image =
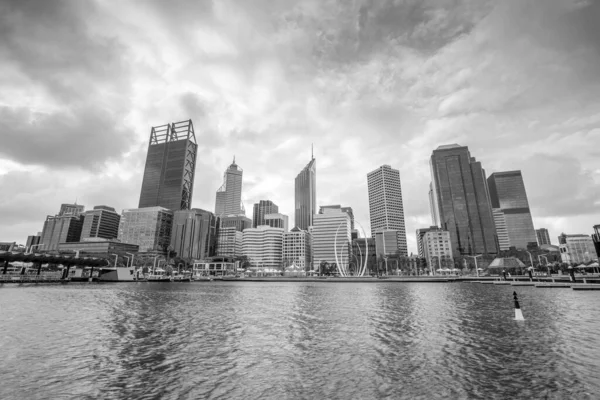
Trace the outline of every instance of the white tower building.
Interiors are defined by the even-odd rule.
[[[369,207],[371,230],[372,237],[375,237],[376,232],[382,230],[393,230],[397,231],[398,243],[398,249],[402,255],[408,255],[403,206],[400,176],[399,170],[391,168],[389,165],[384,165],[367,174],[368,185]]]

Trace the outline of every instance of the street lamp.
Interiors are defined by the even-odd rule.
[[[546,262],[546,266],[548,270],[548,275],[551,277],[552,274],[551,273],[548,260],[547,257],[548,256],[540,255],[539,254],[538,258],[540,257],[545,259]]]
[[[118,255],[119,254],[113,254],[115,257],[114,268],[115,268],[117,267]]]
[[[131,267],[133,267],[134,260],[135,254],[127,252],[124,254],[128,254],[131,255]]]
[[[464,257],[469,257],[474,259],[476,271],[477,277],[479,277],[479,271],[477,261],[477,257],[482,257],[482,254],[478,254],[480,255],[471,256],[467,255]]]
[[[122,256],[127,259],[126,267],[130,266],[129,265],[130,257],[126,256]]]

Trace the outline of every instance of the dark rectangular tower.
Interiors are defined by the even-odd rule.
[[[139,204],[139,208],[154,207],[158,206],[173,210],[187,210],[191,208],[191,204],[197,152],[197,146],[192,121],[190,120],[173,123],[152,128],[151,132]]]
[[[431,158],[433,217],[436,225],[449,232],[454,255],[489,253],[498,253],[495,238],[495,228],[485,174],[480,162],[470,155],[468,147],[454,144],[441,146],[434,150]]]

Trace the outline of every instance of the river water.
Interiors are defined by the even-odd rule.
[[[11,399],[354,399],[389,398],[423,399],[453,398],[509,399],[522,398],[575,399],[600,398],[600,292],[580,292],[565,289],[495,286],[470,283],[339,283],[206,282],[169,284],[153,283],[79,284],[48,286],[8,286],[0,287],[0,399]],[[514,321],[512,290],[518,293],[526,321]]]

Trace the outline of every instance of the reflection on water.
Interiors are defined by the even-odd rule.
[[[148,283],[22,287],[5,286],[0,291],[0,351],[2,355],[0,399],[162,398],[173,399],[218,398],[360,398],[596,398],[600,392],[598,330],[600,317],[598,292],[481,285],[462,283],[305,283],[209,282],[172,284]],[[513,322],[512,291],[518,291],[526,322]]]

